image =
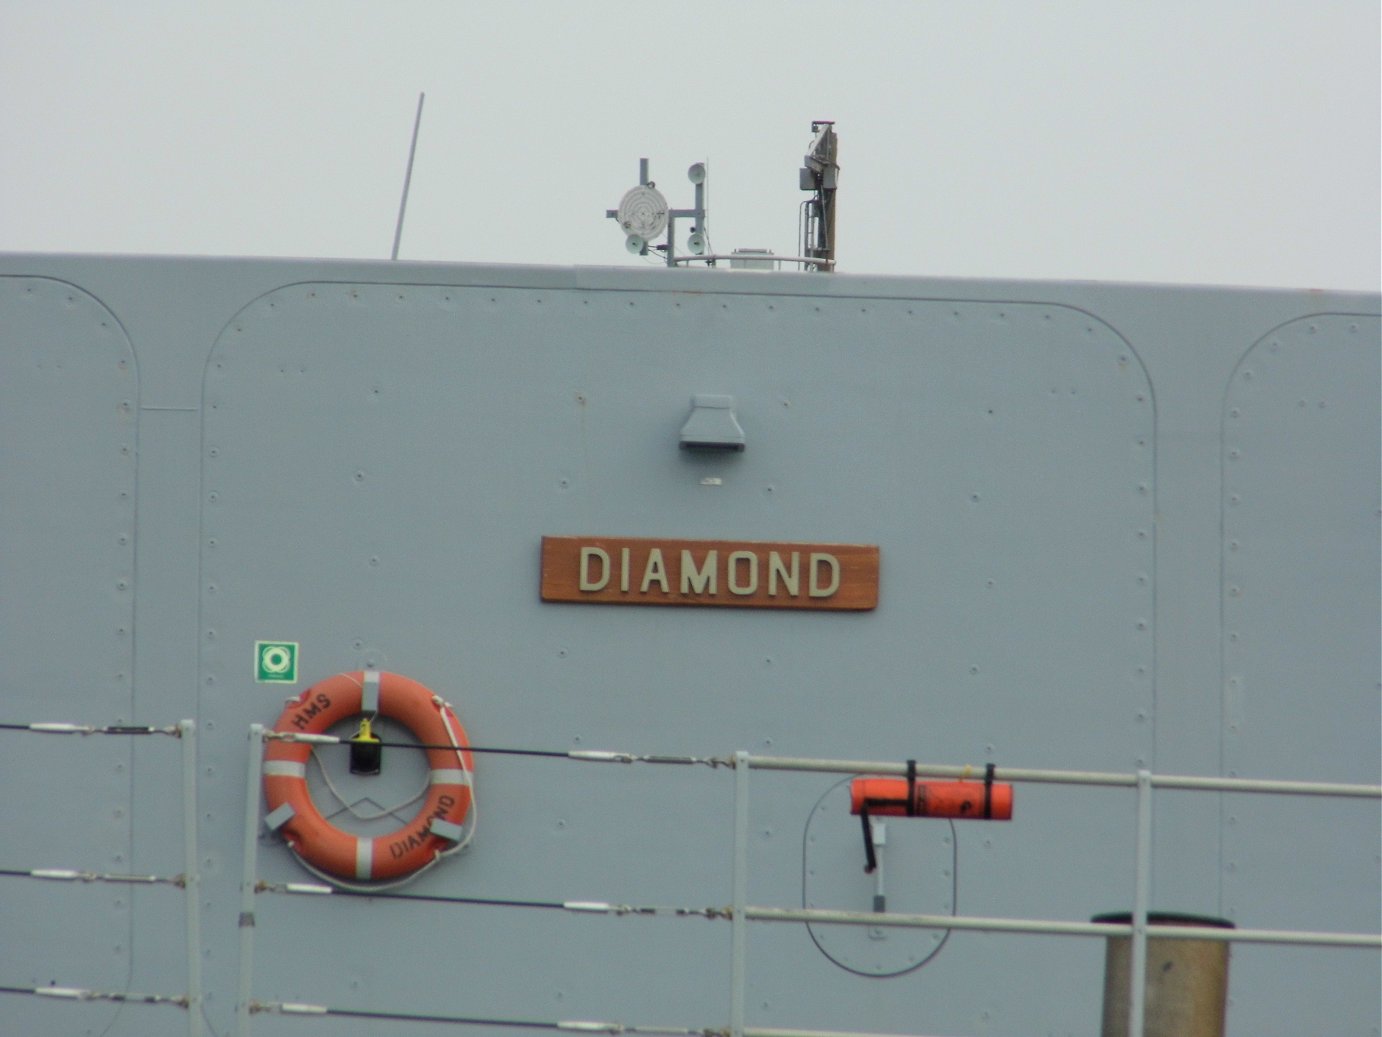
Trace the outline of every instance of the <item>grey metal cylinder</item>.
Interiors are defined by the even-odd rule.
[[[1144,1037],[1224,1037],[1228,983],[1229,942],[1157,937],[1147,940]],[[1101,1037],[1128,1037],[1131,989],[1131,938],[1127,936],[1109,937],[1106,946],[1105,979]],[[1234,924],[1224,919],[1183,914],[1149,913],[1148,925],[1233,928]],[[1131,924],[1131,913],[1097,915],[1091,920],[1098,923]]]

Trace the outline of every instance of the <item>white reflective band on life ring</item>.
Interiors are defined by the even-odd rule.
[[[380,693],[380,670],[366,670],[362,686],[362,693],[361,712],[372,715],[378,712]]]
[[[471,776],[468,771],[456,769],[440,769],[430,771],[429,784],[433,785],[442,784],[451,784],[469,787],[471,783]]]
[[[263,770],[264,776],[275,776],[306,779],[306,764],[292,761],[270,760],[264,763]]]
[[[365,838],[358,838],[356,846],[356,878],[363,879],[371,879],[373,854],[372,849],[372,840]]]

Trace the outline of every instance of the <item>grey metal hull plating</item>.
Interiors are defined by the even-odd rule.
[[[371,666],[411,675],[451,700],[478,746],[730,757],[736,749],[764,755],[1263,778],[1379,782],[1379,304],[1376,295],[1141,286],[369,263],[0,255],[0,631],[7,674],[0,721],[162,725],[195,720],[202,1015],[216,1035],[237,1027],[249,725],[273,723],[286,697],[331,674]],[[721,1028],[731,1020],[731,927],[723,921],[263,894],[254,902],[253,998],[417,1015]],[[728,770],[481,755],[475,845],[408,888],[435,896],[707,907],[731,903],[735,776]],[[1099,1027],[1102,940],[1003,933],[847,930],[764,923],[748,928],[746,1019],[750,1026],[936,1034],[1091,1034]],[[1159,791],[1155,800],[1152,906],[1226,917],[1242,927],[1376,933],[1379,915],[1378,801]],[[1078,921],[1134,905],[1135,799],[1130,791],[1019,784],[1011,823],[893,821],[884,853],[890,911]],[[172,739],[0,733],[5,784],[0,868],[167,875],[184,873],[181,760]],[[882,560],[879,608],[864,614],[546,604],[537,597],[540,538],[560,534],[878,544]],[[187,993],[186,905],[175,887],[50,882],[0,876],[0,987]],[[869,910],[858,821],[833,808],[837,775],[753,773],[747,896],[752,905]],[[1231,1034],[1378,1033],[1379,973],[1376,951],[1239,945],[1231,958]],[[188,1013],[174,1006],[59,1000],[0,994],[3,1033],[183,1034]],[[687,454],[676,442],[694,394],[732,394],[747,443],[743,454]],[[431,1034],[436,1023],[260,1015],[254,1034]],[[300,681],[290,686],[255,683],[255,640],[300,643]],[[385,775],[350,786],[387,805],[421,773],[406,750],[387,750]],[[278,839],[261,836],[258,879],[313,882]]]

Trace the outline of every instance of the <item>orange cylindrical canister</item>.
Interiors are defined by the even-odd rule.
[[[1013,792],[1011,784],[976,781],[932,781],[916,780],[911,783],[912,812],[908,810],[909,789],[906,778],[855,778],[851,786],[851,813],[857,815],[866,810],[870,815],[933,817],[957,819],[1008,820],[1012,818]]]

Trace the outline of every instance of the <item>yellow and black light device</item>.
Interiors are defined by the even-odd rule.
[[[382,761],[382,741],[372,732],[372,722],[369,717],[361,718],[359,730],[349,741],[350,751],[350,770],[351,774],[375,775],[380,773]]]

